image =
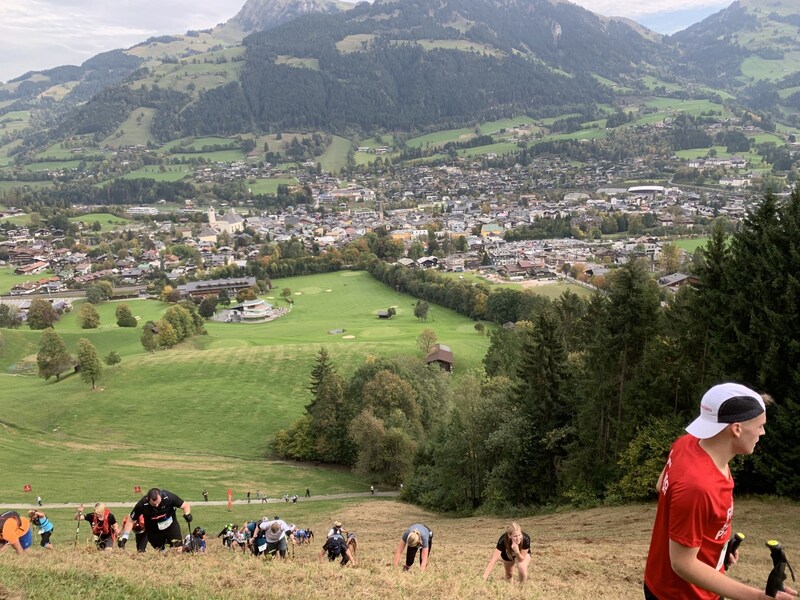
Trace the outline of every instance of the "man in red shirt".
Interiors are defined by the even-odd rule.
[[[725,550],[731,535],[731,521],[733,514],[733,481],[728,464],[737,454],[750,455],[764,430],[766,419],[765,404],[762,396],[741,384],[725,383],[711,388],[702,398],[700,416],[685,429],[689,433],[675,441],[658,482],[659,500],[645,571],[644,593],[647,600],[718,600],[720,596],[733,600],[765,600],[769,597],[762,591],[726,577],[724,570]],[[791,600],[798,593],[788,588],[785,592],[778,592],[778,600]]]

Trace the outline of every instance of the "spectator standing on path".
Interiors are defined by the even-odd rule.
[[[759,439],[765,433],[766,411],[764,398],[753,390],[735,383],[726,383],[709,388],[700,401],[700,416],[686,428],[687,433],[674,442],[657,484],[658,504],[644,575],[644,597],[648,600],[667,600],[673,598],[684,600],[715,600],[721,596],[732,600],[767,599],[766,593],[726,577],[724,562],[731,533],[731,523],[734,510],[733,492],[734,484],[729,464],[736,456],[752,454]],[[791,600],[798,593],[788,587],[776,595],[777,600]],[[739,554],[738,550],[732,554],[732,565],[738,561]]]
[[[29,519],[21,516],[15,511],[8,511],[0,514],[0,552],[7,549],[9,546],[14,548],[17,554],[21,554],[31,546],[32,542],[32,531]]]
[[[37,503],[40,508],[43,504],[42,499],[40,495],[38,495],[37,498]]]
[[[305,493],[305,497],[309,498],[311,497],[310,490],[307,486]]]
[[[249,504],[251,501],[251,493],[249,490],[247,493],[247,503]]]
[[[176,518],[176,509],[181,509],[188,526],[192,522],[191,508],[190,504],[171,492],[157,488],[152,488],[136,504],[130,514],[131,519],[126,523],[119,546],[123,549],[135,522],[142,514],[145,519],[145,530],[150,544],[154,549],[163,550],[166,546],[182,548],[183,538],[179,523]]]
[[[52,545],[50,542],[50,538],[54,530],[54,525],[46,516],[44,512],[35,510],[30,510],[28,514],[32,525],[36,526],[41,539],[40,544],[42,548],[52,549]]]
[[[420,563],[421,571],[424,573],[427,567],[429,555],[432,545],[432,531],[426,526],[422,524],[414,524],[405,530],[401,537],[401,541],[397,546],[394,559],[394,566],[398,566],[404,547],[407,551],[405,564],[402,570],[407,571],[413,566],[418,549],[420,552]]]
[[[375,495],[375,489],[374,485],[371,485],[370,487],[371,495]]]
[[[207,503],[208,499],[208,490],[206,489],[204,489],[202,493],[205,502],[206,501]]]
[[[262,499],[262,503],[268,503],[268,500],[267,495],[265,492],[262,496],[261,501]]]

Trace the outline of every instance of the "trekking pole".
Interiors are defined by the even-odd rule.
[[[733,557],[741,543],[745,538],[745,534],[738,532],[732,536],[727,545],[725,557],[724,562],[724,567],[727,572],[731,564]]]
[[[80,508],[77,515],[77,519],[76,534],[74,544],[74,548],[76,548],[78,543],[80,527],[81,518],[83,510],[84,509]]]
[[[776,597],[777,593],[784,590],[784,582],[786,578],[785,570],[788,566],[793,581],[795,581],[795,576],[792,568],[789,564],[781,543],[776,540],[769,540],[766,544],[770,550],[773,563],[773,568],[768,577],[765,592],[769,597]]]

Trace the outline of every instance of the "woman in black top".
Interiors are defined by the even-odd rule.
[[[500,538],[483,575],[484,581],[488,578],[498,560],[502,559],[505,572],[505,579],[510,582],[516,569],[520,585],[525,583],[531,558],[530,553],[530,536],[521,530],[520,526],[515,522],[509,522],[506,531]]]

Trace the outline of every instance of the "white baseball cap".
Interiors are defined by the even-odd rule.
[[[686,431],[695,437],[701,439],[707,439],[716,435],[726,428],[729,424],[747,421],[765,412],[765,404],[761,395],[743,385],[732,383],[725,383],[710,388],[701,399],[700,410],[700,416],[687,427]]]

